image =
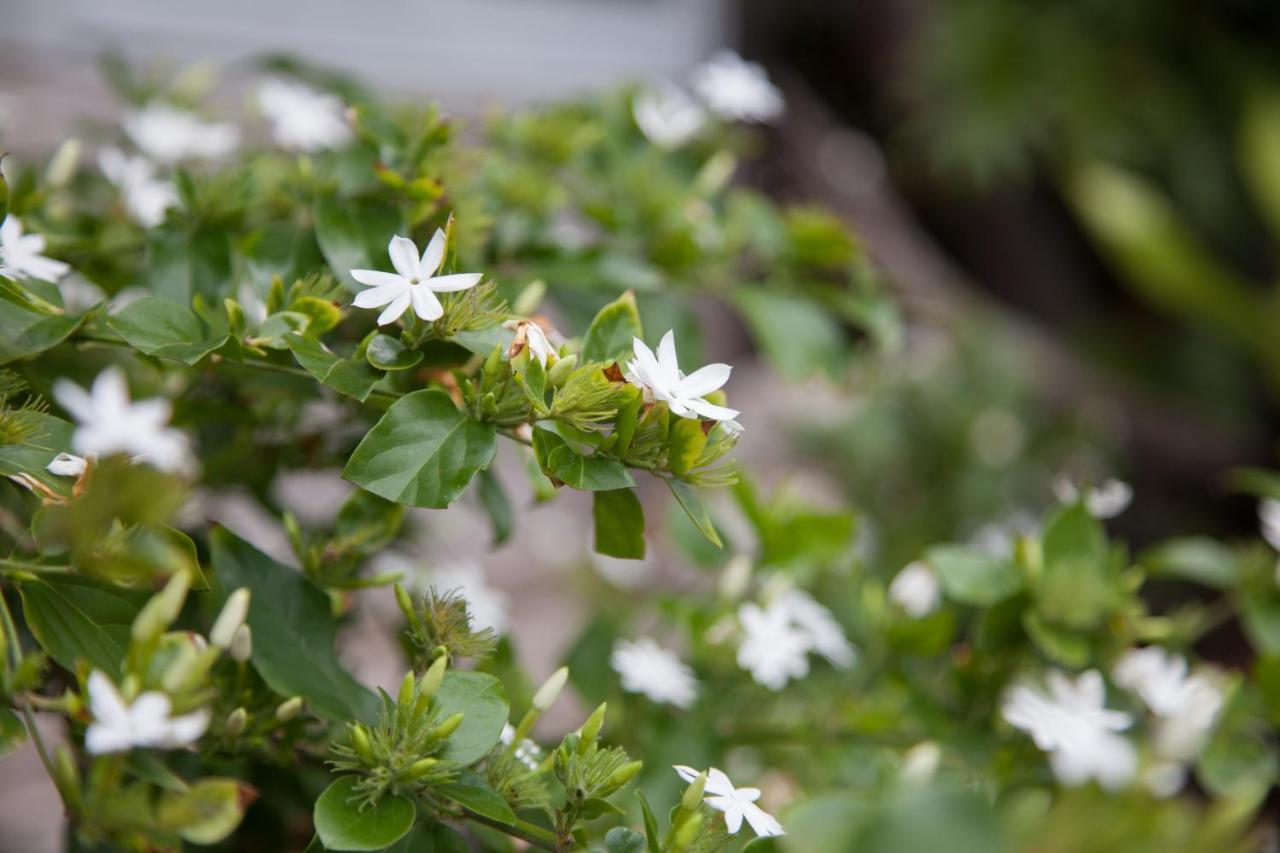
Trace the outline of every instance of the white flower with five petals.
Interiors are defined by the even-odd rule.
[[[1113,518],[1124,512],[1132,502],[1133,490],[1129,484],[1116,478],[1110,478],[1099,486],[1084,489],[1082,498],[1080,489],[1070,477],[1061,473],[1053,482],[1052,486],[1055,497],[1064,505],[1071,505],[1083,499],[1087,511],[1096,518],[1103,519]]]
[[[621,640],[615,643],[610,659],[610,665],[620,676],[623,689],[629,692],[643,694],[656,703],[667,704],[686,709],[692,705],[697,696],[697,683],[692,671],[675,653],[661,647],[649,637],[635,641]]]
[[[281,79],[271,79],[261,84],[257,91],[257,103],[263,114],[271,124],[273,137],[278,144],[286,148],[306,152],[343,147],[354,135],[345,117],[345,107],[341,99],[329,93],[317,91],[305,85]]]
[[[239,144],[239,130],[232,124],[206,122],[190,111],[163,103],[151,103],[133,112],[124,119],[123,126],[127,135],[150,159],[163,164],[172,164],[191,159],[219,159],[233,152]]]
[[[732,367],[719,363],[707,365],[686,376],[679,368],[673,331],[668,331],[661,340],[656,353],[637,337],[632,340],[635,359],[626,364],[625,379],[642,388],[652,399],[666,402],[674,415],[686,418],[698,418],[720,421],[730,421],[738,416],[738,411],[709,403],[702,398],[722,387],[728,381]]]
[[[89,674],[87,686],[90,709],[93,719],[86,732],[85,747],[89,753],[96,755],[126,751],[135,747],[173,748],[193,743],[203,735],[210,721],[209,710],[203,709],[181,716],[172,716],[171,700],[166,694],[156,691],[144,692],[128,704],[107,676],[98,669]]]
[[[745,820],[759,837],[773,837],[785,835],[784,829],[779,821],[756,804],[762,793],[758,788],[749,787],[736,788],[724,772],[712,766],[707,772],[703,801],[712,808],[724,813],[726,828],[730,834],[737,834]],[[684,782],[692,783],[699,777],[700,771],[688,766],[677,765],[673,768]]]
[[[636,95],[633,101],[633,116],[636,124],[650,142],[662,148],[673,148],[681,145],[693,138],[706,124],[707,116],[703,108],[680,88],[668,82],[657,87],[644,91]]]
[[[53,282],[65,275],[71,268],[65,263],[42,255],[46,245],[45,236],[36,234],[24,234],[23,226],[17,217],[10,213],[0,224],[0,275],[15,279],[30,278]]]
[[[794,623],[789,612],[776,604],[767,608],[748,602],[739,607],[738,616],[744,635],[738,648],[736,658],[739,666],[751,672],[755,681],[772,690],[779,691],[792,679],[804,678],[809,672],[808,652],[811,648],[811,637]]]
[[[131,402],[125,375],[113,366],[100,373],[88,391],[64,379],[54,384],[53,394],[58,403],[76,419],[77,425],[72,437],[72,448],[82,456],[104,456],[122,452],[137,461],[147,462],[162,470],[185,472],[192,464],[186,435],[168,426],[171,410],[170,402],[161,398]]]
[[[177,205],[179,196],[171,183],[156,176],[155,166],[144,157],[129,157],[117,148],[106,148],[99,153],[99,167],[108,180],[120,190],[126,210],[133,219],[144,227],[155,227],[164,221],[166,210]]]
[[[377,319],[379,325],[391,324],[412,306],[414,313],[424,321],[435,321],[443,315],[443,307],[435,293],[464,291],[478,284],[484,276],[479,273],[470,273],[435,276],[444,260],[445,234],[438,228],[419,258],[416,244],[408,238],[397,236],[391,238],[388,251],[395,273],[358,269],[349,271],[353,278],[368,288],[357,295],[353,301],[354,306],[365,308],[385,307]]]
[[[756,63],[747,61],[732,51],[721,51],[694,70],[691,81],[693,88],[714,113],[729,119],[762,122],[770,122],[780,117],[785,107],[781,92],[771,83],[765,70]]]

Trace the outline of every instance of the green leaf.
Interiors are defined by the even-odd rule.
[[[152,294],[183,306],[190,305],[196,295],[219,305],[231,280],[231,258],[230,247],[226,233],[221,230],[198,230],[188,232],[153,230],[148,246],[147,272],[148,288]]]
[[[437,786],[435,790],[445,797],[481,815],[508,825],[514,825],[517,819],[515,814],[502,796],[490,787],[483,777],[472,771],[464,770],[459,774],[458,779],[454,782]]]
[[[139,299],[130,303],[109,318],[107,325],[135,348],[149,355],[178,361],[192,366],[227,342],[228,336],[225,328],[219,330],[211,329],[192,309],[168,300],[153,296]]]
[[[84,661],[117,680],[121,677],[121,665],[130,643],[130,628],[146,596],[82,579],[67,577],[54,581],[36,580],[22,582],[20,586],[24,617],[30,630],[45,651],[62,667],[75,672],[76,661]]]
[[[693,487],[681,480],[667,480],[668,485],[680,506],[685,512],[694,525],[711,543],[720,549],[724,546],[708,511]]]
[[[367,399],[373,387],[382,377],[365,359],[338,357],[320,342],[296,333],[289,333],[283,338],[299,365],[324,385],[362,402]]]
[[[492,424],[478,422],[461,413],[446,392],[434,389],[414,392],[395,402],[358,445],[343,471],[344,478],[384,498],[419,507],[444,508],[457,498],[477,471],[488,468],[496,451],[495,429]]]
[[[821,371],[834,378],[839,378],[846,365],[844,334],[838,321],[826,309],[798,292],[761,287],[745,287],[734,291],[734,301],[744,318],[753,338],[764,353],[770,365],[784,377],[790,379],[808,378]]]
[[[465,715],[459,727],[449,738],[439,756],[465,767],[479,760],[498,742],[509,715],[509,706],[501,683],[491,675],[469,671],[449,670],[435,698],[442,719],[460,711]]]
[[[613,827],[606,835],[604,841],[607,853],[639,853],[646,848],[646,837],[627,827]]]
[[[955,545],[943,545],[927,549],[924,560],[936,571],[947,596],[957,602],[988,608],[1012,595],[1022,587],[1022,580],[1011,560],[992,555],[974,547]]]
[[[366,357],[370,365],[381,370],[394,371],[409,369],[415,366],[423,360],[423,352],[406,347],[398,338],[383,334],[376,334],[370,341],[366,350]]]
[[[641,792],[637,791],[636,796],[641,806],[646,839],[649,853],[660,853],[660,839],[657,822],[652,810],[647,800]]]
[[[1039,612],[1047,620],[1073,629],[1086,630],[1097,627],[1105,617],[1124,597],[1113,568],[1102,524],[1088,512],[1082,502],[1060,510],[1046,522],[1042,545],[1044,567],[1036,581],[1034,592]]]
[[[490,468],[480,471],[477,480],[477,490],[479,498],[489,517],[493,535],[492,545],[496,547],[507,541],[513,531],[514,524],[512,507],[506,493],[496,475]]]
[[[611,363],[631,352],[634,338],[644,338],[634,293],[629,291],[600,310],[592,321],[583,339],[581,358],[583,363],[596,362]]]
[[[1154,575],[1186,580],[1216,589],[1227,589],[1233,587],[1239,580],[1239,566],[1233,550],[1228,546],[1207,537],[1187,537],[1167,541],[1143,553],[1140,563]]]
[[[614,459],[596,456],[588,457],[580,454],[568,445],[560,435],[542,428],[535,428],[533,438],[535,452],[544,471],[572,488],[591,491],[611,490],[634,487],[635,481],[622,463]]]
[[[1260,654],[1271,655],[1280,655],[1280,594],[1268,590],[1265,594],[1244,595],[1239,598],[1241,624],[1251,644]]]
[[[390,239],[400,228],[401,223],[394,206],[372,202],[360,202],[332,197],[316,199],[313,209],[317,241],[324,256],[335,276],[352,292],[358,292],[364,288],[351,277],[350,269],[383,269],[388,263],[387,246]]]
[[[707,435],[703,430],[701,421],[697,419],[677,418],[670,425],[668,456],[670,469],[678,476],[683,476],[693,468],[701,455],[707,443]]]
[[[594,492],[593,512],[595,539],[594,550],[598,553],[622,559],[643,559],[646,551],[644,535],[645,527],[644,510],[633,488]]]
[[[1039,649],[1051,659],[1073,669],[1083,668],[1088,664],[1091,653],[1087,636],[1072,631],[1047,622],[1035,610],[1025,610],[1021,621],[1028,635]]]
[[[35,427],[26,440],[20,443],[0,444],[0,477],[23,475],[30,477],[57,493],[68,495],[72,482],[71,478],[55,476],[46,469],[48,465],[58,453],[69,451],[73,429],[71,424],[54,416],[37,412],[31,412],[25,416]]]
[[[156,806],[156,819],[162,826],[173,829],[185,840],[198,845],[211,845],[223,840],[239,826],[249,800],[241,783],[235,779],[207,778],[194,783],[184,791],[169,791],[161,796]]]
[[[373,718],[377,710],[376,697],[344,671],[333,650],[336,625],[329,597],[298,571],[278,563],[225,529],[217,526],[211,534],[212,561],[217,582],[223,592],[247,586],[256,605],[250,607],[247,621],[253,632],[252,663],[267,685],[283,696],[301,695],[319,716],[336,721]]]
[[[457,831],[443,823],[431,820],[425,820],[418,823],[411,832],[386,849],[386,853],[469,853],[467,843]]]
[[[47,314],[34,311],[18,302],[7,290],[0,290],[0,365],[36,355],[57,345],[67,338],[78,326],[82,319],[64,314]]]
[[[355,790],[356,777],[346,776],[334,781],[316,800],[313,815],[315,830],[326,849],[337,851],[369,851],[382,850],[397,842],[412,829],[416,815],[416,809],[412,799],[402,795],[383,796],[375,805],[360,809],[360,797]]]

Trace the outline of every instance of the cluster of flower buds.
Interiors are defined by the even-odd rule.
[[[608,706],[601,703],[578,730],[567,735],[553,752],[553,767],[556,776],[566,791],[567,803],[562,812],[572,820],[597,816],[611,809],[603,801],[633,780],[643,767],[643,762],[632,760],[622,748],[601,746],[599,739]]]

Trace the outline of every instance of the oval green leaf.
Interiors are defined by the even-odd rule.
[[[335,780],[317,799],[313,813],[315,830],[326,849],[336,851],[366,851],[381,850],[395,843],[412,829],[416,814],[414,803],[403,795],[385,796],[377,803],[361,810],[355,789],[356,777],[347,776]]]

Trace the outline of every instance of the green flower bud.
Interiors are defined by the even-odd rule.
[[[301,696],[295,696],[279,704],[274,714],[279,722],[288,722],[297,716],[300,712],[303,706],[303,700]]]
[[[371,765],[375,762],[367,731],[363,725],[357,723],[350,727],[349,734],[352,747],[359,756],[367,763]]]
[[[239,707],[232,711],[228,716],[224,725],[224,731],[227,736],[233,738],[238,737],[245,730],[248,720],[248,714],[245,708]]]
[[[423,758],[414,763],[404,772],[403,777],[408,781],[418,779],[424,776],[436,765],[440,763],[438,759],[432,758]]]
[[[252,641],[251,628],[246,624],[240,626],[233,637],[230,645],[229,654],[236,662],[241,663],[248,661],[252,653]]]
[[[683,850],[689,847],[695,840],[702,826],[703,816],[700,812],[694,812],[679,826],[674,835],[673,843],[676,850]]]
[[[404,675],[398,694],[397,704],[402,707],[408,707],[413,704],[415,697],[415,690],[417,681],[414,672],[411,670]]]
[[[626,785],[640,772],[643,767],[643,761],[633,761],[621,767],[610,776],[607,783],[607,788],[610,792],[615,791]]]
[[[569,672],[568,667],[561,667],[547,679],[534,695],[531,706],[539,711],[546,711],[557,699],[567,680]]]
[[[601,703],[582,725],[579,731],[580,740],[577,749],[578,754],[584,754],[589,747],[596,739],[602,727],[608,703]]]
[[[684,793],[681,800],[681,807],[687,812],[696,812],[703,798],[708,773],[704,771],[691,783]]]
[[[69,748],[63,744],[56,748],[54,755],[54,779],[56,787],[71,812],[78,812],[81,800],[81,780],[79,770],[74,757]]]
[[[464,712],[457,712],[446,719],[429,733],[428,738],[434,740],[442,740],[447,738],[453,734],[461,724],[465,716]]]
[[[183,642],[177,649],[172,659],[161,678],[161,684],[164,689],[171,693],[179,692],[188,680],[188,676],[194,674],[193,670],[196,659],[200,654],[195,645]]]
[[[412,623],[416,620],[416,612],[410,595],[403,585],[397,583],[394,587],[395,594],[398,605],[405,616]]]
[[[576,366],[578,361],[578,355],[575,353],[558,359],[548,370],[547,375],[548,384],[552,387],[559,387],[566,379]]]
[[[215,623],[209,634],[209,641],[212,646],[225,649],[230,646],[236,633],[245,621],[250,601],[250,589],[241,587],[230,594]]]
[[[135,641],[148,642],[155,640],[170,626],[180,613],[190,586],[190,577],[187,572],[181,571],[174,574],[163,589],[146,603],[132,624],[131,635]]]
[[[419,694],[430,698],[437,692],[442,683],[448,664],[448,656],[439,656],[431,665],[422,678],[419,688]]]

